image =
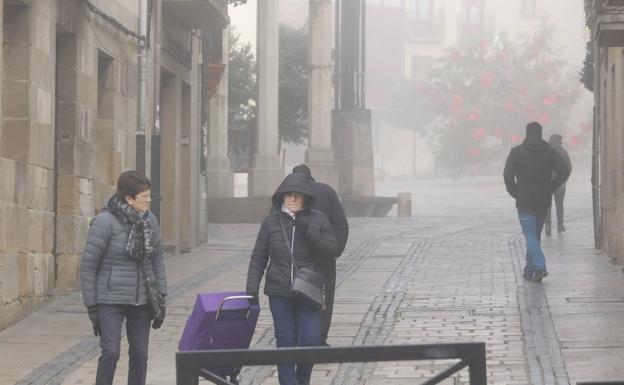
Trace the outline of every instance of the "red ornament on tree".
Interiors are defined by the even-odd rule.
[[[486,131],[487,130],[483,127],[480,127],[473,132],[473,138],[478,141],[479,140],[482,138]]]
[[[568,141],[571,147],[576,147],[581,144],[581,142],[580,138],[576,135],[571,135]]]
[[[468,114],[468,119],[471,121],[475,121],[479,119],[480,117],[480,115],[478,110],[474,110]]]
[[[493,83],[494,79],[494,75],[490,72],[486,72],[482,74],[481,79],[481,85],[484,87],[488,87]]]
[[[479,156],[480,154],[480,149],[473,147],[472,146],[469,150],[469,156],[473,158],[475,158]]]

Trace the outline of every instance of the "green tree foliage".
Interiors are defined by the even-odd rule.
[[[308,65],[307,61],[308,53],[307,27],[295,28],[282,24],[279,30],[279,133],[281,140],[292,143],[300,143],[307,136],[308,114]]]
[[[583,84],[587,90],[593,92],[594,80],[593,74],[594,70],[593,68],[594,64],[592,42],[591,38],[586,44],[586,56],[584,60],[583,67],[580,74],[580,79]]]
[[[232,28],[229,38],[229,60],[228,69],[229,73],[228,84],[228,112],[229,126],[232,127],[254,129],[256,112],[255,106],[256,70],[256,64],[251,45],[240,41],[240,34]]]
[[[501,161],[511,145],[519,144],[523,140],[525,124],[531,121],[539,121],[544,125],[546,132],[564,132],[569,112],[580,91],[577,75],[564,73],[565,63],[554,41],[552,28],[543,23],[533,34],[513,43],[501,35],[493,39],[459,44],[450,49],[447,54],[436,61],[427,82],[421,83],[409,83],[398,102],[400,107],[395,120],[402,126],[415,129],[431,143],[437,165],[458,176],[468,166]]]

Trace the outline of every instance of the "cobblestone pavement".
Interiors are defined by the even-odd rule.
[[[590,192],[585,175],[578,173],[569,183],[566,203],[568,232],[542,239],[550,274],[541,285],[524,281],[520,273],[524,257],[524,243],[511,199],[506,194],[499,178],[474,178],[457,181],[427,180],[379,184],[378,193],[384,196],[407,190],[413,192],[413,218],[352,218],[350,243],[338,263],[338,285],[334,318],[329,341],[334,346],[357,345],[483,341],[487,350],[488,384],[574,384],[582,380],[624,380],[624,277],[621,269],[593,247]],[[72,293],[0,333],[0,384],[93,384],[98,352],[98,340],[90,335],[89,324],[78,293]],[[175,354],[179,337],[198,292],[241,290],[244,284],[249,254],[259,226],[255,225],[210,225],[209,243],[189,253],[166,260],[170,289],[168,312],[164,327],[151,335],[148,384],[175,384]],[[315,365],[312,384],[398,385],[419,383],[453,364],[449,361]],[[263,295],[261,313],[252,347],[274,347],[273,329],[267,301]],[[247,385],[278,384],[274,367],[253,367],[243,369],[240,382]],[[126,384],[127,346],[123,346],[115,384]],[[466,369],[443,384],[467,384]]]

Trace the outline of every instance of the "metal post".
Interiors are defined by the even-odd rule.
[[[469,373],[470,385],[487,385],[487,375],[486,356],[486,352],[485,343],[482,343],[472,349],[475,349],[471,352],[469,360]]]
[[[160,118],[160,104],[156,106],[156,112],[154,129],[152,130],[151,143],[151,174],[150,176],[152,189],[151,190],[152,201],[150,209],[160,222],[161,194],[161,141]]]
[[[334,109],[339,111],[340,107],[341,69],[341,0],[335,0],[335,30],[334,32],[335,36],[334,59]]]
[[[594,231],[594,245],[596,249],[602,249],[602,223],[601,200],[601,134],[601,121],[600,117],[601,111],[599,108],[601,90],[600,61],[599,48],[595,40],[592,44],[593,65],[594,103],[592,129],[592,171],[591,175]]]
[[[147,75],[148,70],[147,65],[147,58],[148,52],[147,41],[148,9],[148,0],[140,0],[139,5],[139,32],[140,38],[139,42],[138,69],[139,87],[138,114],[138,126],[136,136],[136,170],[145,174],[146,166],[146,153],[145,148],[146,122],[147,118],[146,109],[146,101]]]
[[[366,0],[361,0],[361,15],[359,20],[361,29],[360,32],[361,39],[360,40],[360,63],[359,76],[360,84],[359,93],[360,99],[359,109],[366,109],[366,95],[365,91],[366,87],[365,80],[366,82]]]

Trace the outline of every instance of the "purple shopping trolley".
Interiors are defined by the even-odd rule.
[[[196,301],[192,312],[188,319],[179,342],[178,351],[184,351],[249,348],[258,318],[260,309],[259,305],[250,305],[248,299],[252,298],[244,292],[220,292],[218,293],[202,293],[197,295]],[[229,368],[210,368],[210,372],[223,378],[230,377],[230,382],[236,383],[235,379],[241,369],[239,366]]]

